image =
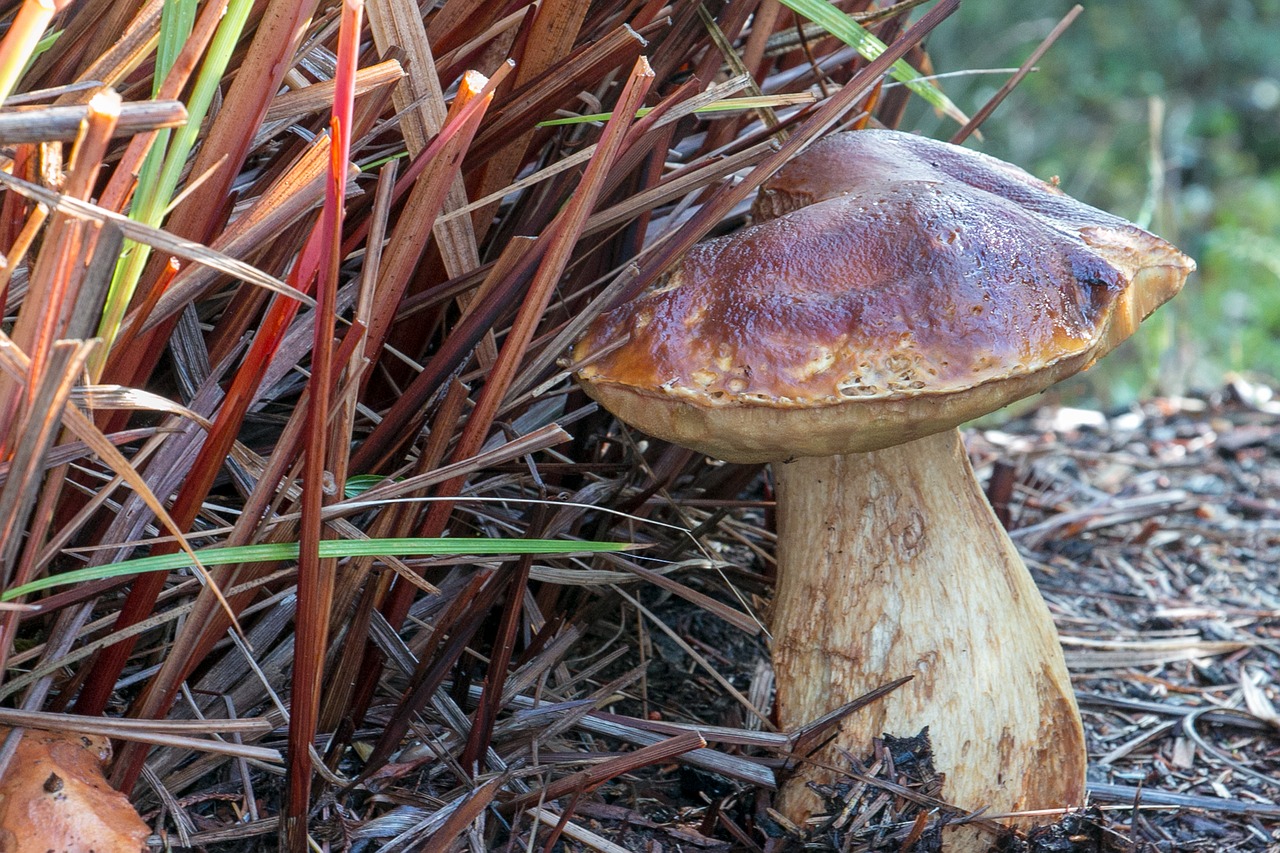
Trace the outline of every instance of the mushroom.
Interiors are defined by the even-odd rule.
[[[779,723],[796,728],[901,675],[914,680],[842,722],[837,737],[785,785],[779,800],[782,813],[801,822],[818,804],[805,782],[831,782],[841,747],[858,755],[881,733],[913,734],[927,725],[946,800],[991,814],[1083,804],[1087,756],[1079,714],[1050,612],[974,477],[957,426],[1084,370],[1130,335],[1138,323],[1178,291],[1195,264],[1169,243],[1119,218],[1076,201],[1017,167],[966,149],[894,131],[867,130],[834,135],[817,143],[763,185],[754,211],[761,223],[697,245],[656,288],[598,317],[573,349],[571,362],[585,391],[625,422],[650,434],[731,462],[772,462],[777,485],[778,579],[771,625]],[[984,849],[955,835],[949,849]]]
[[[0,851],[6,853],[137,853],[148,850],[146,841],[150,832],[125,795],[109,786],[102,769],[113,753],[108,739],[102,736],[50,731],[26,730],[0,782]],[[0,741],[10,732],[0,727]]]

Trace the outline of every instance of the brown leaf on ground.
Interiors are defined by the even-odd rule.
[[[0,853],[130,853],[147,849],[146,839],[150,831],[124,795],[110,787],[103,774],[103,766],[111,757],[110,741],[104,737],[71,733],[28,730],[23,736],[9,767],[0,780]]]

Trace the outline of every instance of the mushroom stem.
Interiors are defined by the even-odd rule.
[[[781,795],[781,811],[800,822],[818,805],[806,782],[831,782],[835,776],[820,765],[841,766],[837,746],[861,756],[882,732],[907,737],[928,725],[936,771],[945,774],[942,798],[966,809],[988,808],[992,815],[1027,809],[1079,806],[1084,800],[1086,753],[1079,713],[1052,618],[1012,542],[989,507],[969,463],[957,429],[871,453],[797,459],[774,467],[778,483],[778,586],[772,627],[780,723],[791,730],[894,678],[913,674],[914,680],[845,720],[835,740],[797,773]],[[970,846],[957,834],[947,848],[953,851]]]

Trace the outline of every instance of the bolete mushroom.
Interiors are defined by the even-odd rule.
[[[1130,335],[1141,320],[1178,291],[1194,263],[1169,243],[1117,217],[1077,201],[1018,168],[967,149],[898,132],[869,130],[834,135],[815,144],[763,186],[755,208],[758,224],[696,246],[655,289],[598,317],[571,353],[582,387],[621,420],[654,436],[733,462],[773,462],[778,489],[778,581],[772,621],[778,716],[783,727],[796,728],[900,675],[915,679],[842,723],[834,745],[862,755],[880,733],[914,734],[927,725],[946,800],[994,814],[1083,804],[1087,755],[1078,710],[1050,612],[976,481],[956,427],[1085,369]],[[840,754],[831,746],[791,781],[780,798],[784,814],[802,820],[817,803],[804,782],[831,781]]]

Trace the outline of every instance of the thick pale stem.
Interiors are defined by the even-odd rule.
[[[1016,550],[990,509],[969,465],[958,431],[954,430],[881,451],[828,458],[806,458],[774,466],[778,482],[779,582],[772,626],[780,724],[796,728],[894,678],[912,674],[915,680],[845,720],[833,745],[814,756],[820,764],[842,765],[835,744],[861,756],[882,732],[906,737],[928,725],[936,769],[947,777],[941,794],[953,804],[992,813],[1082,805],[1087,759],[1079,715],[1052,618]],[[782,811],[800,820],[818,804],[804,783],[832,781],[833,775],[810,766],[782,793]],[[960,850],[977,842],[956,837],[948,849]]]

